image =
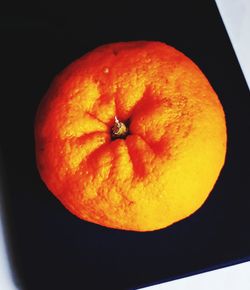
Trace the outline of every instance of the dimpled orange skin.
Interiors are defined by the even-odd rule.
[[[55,78],[40,105],[37,113],[35,125],[35,137],[37,165],[42,179],[50,190],[70,212],[82,219],[104,226],[119,229],[137,231],[151,231],[164,228],[191,215],[204,203],[216,182],[224,163],[226,151],[226,127],[223,109],[216,94],[199,68],[186,56],[172,47],[160,42],[138,41],[104,45],[94,50],[72,63]],[[115,123],[115,117],[127,127],[128,135],[122,138],[112,138],[112,128]]]

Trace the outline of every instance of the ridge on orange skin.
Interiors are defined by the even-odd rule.
[[[192,214],[205,202],[219,175],[225,160],[227,136],[225,118],[222,106],[216,94],[200,69],[186,56],[172,47],[160,42],[140,41],[136,42],[116,43],[101,46],[72,63],[56,77],[38,108],[35,125],[36,156],[38,168],[42,179],[53,194],[61,201],[63,205],[79,218],[111,228],[138,231],[151,231],[166,227]],[[112,129],[115,124],[115,117],[127,127],[128,134],[122,138],[112,138]]]

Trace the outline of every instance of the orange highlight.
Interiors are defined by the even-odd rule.
[[[196,65],[186,56],[172,47],[160,42],[139,41],[104,45],[94,50],[72,63],[55,78],[40,105],[36,116],[35,133],[37,165],[42,179],[50,190],[66,208],[81,219],[111,228],[136,231],[151,231],[166,227],[191,215],[205,202],[219,175],[224,163],[226,151],[226,127],[223,109],[217,96],[204,75]]]

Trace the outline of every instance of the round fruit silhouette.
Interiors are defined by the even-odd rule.
[[[84,220],[112,228],[137,231],[150,231],[163,228],[187,217],[201,207],[211,191],[219,175],[224,163],[226,150],[226,128],[224,112],[219,99],[201,70],[185,55],[172,47],[160,42],[136,41],[104,45],[88,53],[71,64],[56,77],[39,106],[35,124],[35,136],[37,165],[42,179],[50,190],[70,212]]]

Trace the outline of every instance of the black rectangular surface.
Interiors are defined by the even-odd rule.
[[[112,289],[127,289],[152,284],[246,260],[250,258],[250,233],[249,228],[250,212],[249,175],[250,153],[249,128],[250,98],[248,89],[214,1],[141,1],[108,3],[104,1],[78,4],[37,1],[32,6],[21,2],[17,4],[11,4],[1,11],[1,46],[2,82],[0,113],[1,151],[2,206],[12,269],[21,288],[25,290]],[[33,127],[36,110],[53,77],[68,64],[88,51],[104,43],[130,40],[158,40],[173,46],[187,55],[200,67],[217,93],[225,110],[228,133],[228,146],[225,166],[216,185],[204,206],[189,218],[162,230],[143,233],[109,229],[80,220],[67,211],[52,195],[41,181],[35,164]]]

